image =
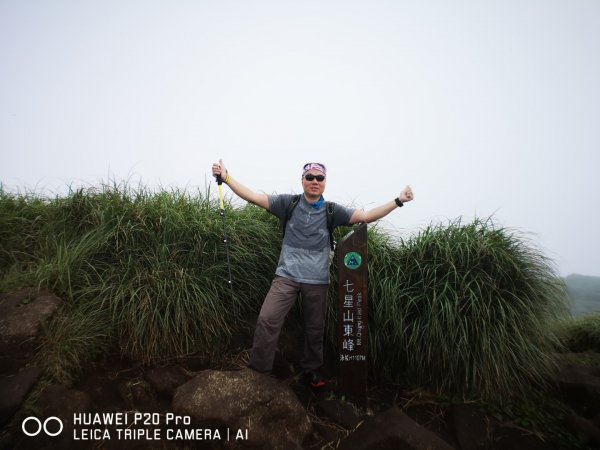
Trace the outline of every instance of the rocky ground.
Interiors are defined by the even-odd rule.
[[[383,382],[369,384],[367,408],[358,408],[344,400],[332,376],[326,389],[314,390],[304,384],[295,370],[298,355],[293,350],[300,331],[291,326],[283,337],[273,376],[261,375],[244,368],[247,355],[242,349],[237,357],[217,367],[193,354],[155,367],[145,367],[115,358],[108,357],[70,386],[48,384],[40,381],[41,371],[30,364],[41,320],[49,318],[62,302],[48,292],[23,290],[0,297],[0,449],[60,448],[139,449],[203,448],[408,449],[535,449],[571,448],[584,441],[591,448],[600,443],[600,431],[597,426],[600,410],[600,371],[580,362],[578,356],[568,359],[557,379],[557,394],[570,403],[572,413],[566,417],[566,426],[582,438],[556,444],[512,423],[498,420],[474,403],[441,402],[435,395],[421,390],[407,390],[401,386]]]

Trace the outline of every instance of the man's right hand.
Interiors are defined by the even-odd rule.
[[[224,164],[222,158],[221,160],[220,158],[219,163],[214,163],[212,166],[212,170],[213,176],[217,177],[221,177],[222,180],[225,181],[227,176],[227,170]]]

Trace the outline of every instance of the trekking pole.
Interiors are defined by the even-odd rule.
[[[231,266],[229,252],[229,248],[226,228],[225,211],[224,201],[223,194],[222,185],[223,181],[220,175],[215,175],[218,186],[220,201],[220,216],[222,217],[223,227],[223,242],[225,243],[228,272],[229,280],[228,278],[228,283],[231,289],[232,300],[234,300],[234,295],[233,290],[232,279]],[[236,308],[235,301],[233,301],[234,310]]]

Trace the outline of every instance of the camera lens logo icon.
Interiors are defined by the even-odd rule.
[[[22,432],[28,436],[37,436],[43,430],[46,435],[52,437],[59,435],[63,430],[63,424],[61,420],[57,417],[51,416],[46,419],[42,423],[37,417],[31,416],[23,420],[22,425]],[[55,428],[53,425],[50,430],[48,425],[54,423],[55,421],[58,425],[58,431],[54,432],[51,430]],[[36,425],[29,425],[26,427],[27,422],[34,422]]]

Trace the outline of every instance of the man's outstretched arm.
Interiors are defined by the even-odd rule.
[[[257,193],[232,178],[228,172],[221,158],[219,162],[212,165],[212,172],[214,176],[220,176],[222,180],[226,183],[235,194],[246,201],[256,205],[265,209],[269,207],[267,194],[261,193]]]
[[[367,211],[356,210],[351,217],[350,224],[361,223],[370,223],[386,216],[395,209],[399,207],[395,199]],[[410,186],[406,186],[404,190],[400,194],[397,199],[402,203],[406,203],[414,199],[414,195]]]

